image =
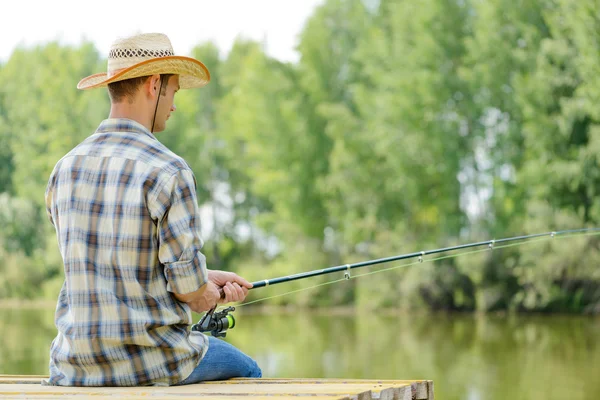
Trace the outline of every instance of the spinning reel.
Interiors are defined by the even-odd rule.
[[[225,337],[227,329],[232,329],[235,325],[235,321],[234,316],[228,313],[235,311],[235,307],[228,307],[215,313],[216,307],[214,307],[203,316],[197,324],[192,325],[191,330],[205,333],[209,332],[214,337]]]

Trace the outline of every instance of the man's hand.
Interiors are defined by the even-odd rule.
[[[181,294],[173,293],[178,300],[189,305],[192,311],[199,313],[207,311],[213,308],[219,303],[239,302],[244,300],[252,284],[236,274],[231,272],[208,270],[208,282],[193,293]]]
[[[232,272],[213,270],[208,270],[208,279],[218,287],[222,288],[225,297],[220,299],[219,303],[239,302],[244,300],[248,293],[248,291],[252,286],[252,284],[238,275]]]
[[[214,283],[209,280],[209,281],[197,290],[193,292],[185,294],[181,294],[173,293],[178,300],[189,305],[192,311],[199,313],[205,312],[215,307],[221,296],[219,289]]]

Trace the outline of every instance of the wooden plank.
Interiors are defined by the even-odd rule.
[[[270,383],[314,383],[318,384],[323,383],[377,383],[385,384],[408,383],[425,383],[431,381],[423,380],[401,380],[379,379],[366,379],[344,378],[261,378],[257,379],[253,378],[233,378],[228,380],[206,382],[212,384],[245,384],[249,382],[269,384]],[[0,374],[0,383],[11,383],[15,381],[38,383],[43,379],[47,379],[49,375],[12,375]]]
[[[348,398],[357,400],[388,399],[394,399],[396,393],[400,393],[400,387],[386,387],[376,384],[324,384],[320,385],[304,384],[272,384],[268,385],[260,384],[234,385],[215,385],[205,384],[165,387],[143,387],[95,388],[59,387],[24,384],[14,384],[0,385],[0,396],[65,396],[80,395],[95,396],[110,395],[118,397],[136,397],[149,396],[153,398],[161,396],[166,397],[196,396],[209,397],[243,396],[247,397],[264,396],[275,396],[294,397],[299,395],[306,396],[335,396],[335,398]],[[409,390],[410,385],[404,385],[405,390]]]
[[[362,379],[332,378],[295,378],[291,379],[281,378],[262,378],[254,382],[263,384],[280,383],[295,383],[318,384],[345,383],[345,384],[356,383],[377,383],[386,386],[404,385],[409,384],[412,390],[412,398],[416,400],[429,400],[433,399],[433,382],[425,380],[384,380]],[[252,379],[248,378],[236,378],[225,381],[219,381],[211,382],[211,384],[242,384]]]
[[[369,391],[374,391],[379,392],[389,387],[378,384],[346,384],[342,383],[320,384],[316,385],[312,384],[296,384],[292,383],[282,384],[272,384],[266,385],[262,384],[250,383],[242,385],[216,385],[207,382],[195,384],[179,386],[163,387],[158,386],[132,387],[74,387],[48,386],[25,384],[18,384],[0,385],[0,393],[6,391],[27,391],[46,392],[61,391],[65,393],[73,393],[79,391],[88,391],[93,392],[110,390],[118,393],[122,392],[125,393],[132,392],[139,393],[150,390],[154,392],[160,392],[167,391],[171,393],[196,393],[217,394],[224,393],[237,394],[260,393],[269,394],[292,393],[322,394],[333,393],[341,393],[346,392],[350,394],[354,394]],[[410,386],[406,384],[402,386]]]
[[[366,379],[344,378],[261,378],[257,379],[251,378],[232,378],[232,379],[221,381],[212,381],[211,384],[238,384],[252,381],[256,383],[261,383],[265,384],[274,383],[314,383],[318,384],[323,383],[379,383],[384,384],[407,383],[418,383],[420,382],[427,383],[427,380],[401,380],[379,379]]]
[[[26,383],[41,384],[42,379],[46,379],[49,377],[46,375],[0,375],[0,384],[22,383]]]
[[[289,399],[294,400],[351,400],[353,398],[333,395],[331,396],[308,396],[299,394],[291,396],[258,396],[236,395],[202,397],[206,400],[212,399],[219,400],[285,400]],[[101,394],[78,394],[68,395],[67,399],[86,399],[90,398],[97,399],[121,399],[125,400],[132,399],[138,399],[142,397],[135,395],[116,395],[107,393]],[[25,394],[12,394],[8,396],[0,395],[0,399],[24,399],[47,400],[56,400],[64,397],[64,394],[35,394],[27,393]],[[154,400],[174,400],[197,399],[201,396],[193,395],[188,394],[163,396],[159,396],[149,393],[144,398],[148,398]],[[410,400],[410,396],[406,399]]]
[[[150,397],[154,399],[160,398],[171,399],[201,396],[219,398],[230,397],[234,399],[241,397],[256,399],[266,397],[293,398],[310,396],[312,400],[319,396],[328,399],[369,400],[433,400],[433,382],[427,381],[344,379],[319,379],[309,378],[293,379],[271,378],[252,379],[238,378],[225,381],[215,381],[183,386],[161,387],[96,387],[92,388],[44,386],[40,385],[41,380],[48,376],[0,375],[0,398],[13,397],[34,397],[38,399],[48,398],[90,396],[103,396],[122,398]]]
[[[433,381],[427,381],[428,389],[428,400],[434,400],[434,385]]]
[[[224,395],[210,395],[182,394],[156,395],[152,393],[147,393],[142,395],[136,394],[120,394],[116,395],[111,393],[97,393],[93,394],[83,393],[65,395],[57,393],[53,394],[22,393],[18,394],[0,395],[0,399],[30,399],[34,400],[43,399],[50,399],[54,400],[65,399],[112,399],[129,400],[147,398],[154,400],[173,400],[196,399],[201,397],[206,400],[214,399],[215,400],[296,400],[300,399],[321,400],[353,400],[360,399],[360,397],[352,397],[336,395],[323,395],[319,396],[299,394],[287,395]],[[411,400],[410,396],[400,400]]]
[[[391,388],[387,390],[380,392],[379,400],[412,400],[412,391],[410,386],[404,386]]]
[[[433,382],[424,380],[420,381],[408,380],[384,380],[362,379],[332,378],[322,379],[316,378],[296,378],[292,379],[278,378],[262,378],[257,380],[253,380],[249,378],[237,378],[224,381],[218,381],[210,382],[210,384],[224,384],[228,385],[235,384],[244,384],[247,382],[252,382],[260,384],[288,384],[292,383],[313,384],[330,384],[334,383],[353,384],[379,384],[383,386],[402,386],[409,385],[410,389],[410,398],[417,400],[429,400],[433,399]]]
[[[262,378],[255,382],[265,384],[279,383],[283,384],[288,383],[321,384],[342,383],[346,384],[357,383],[376,383],[385,386],[397,386],[410,385],[410,398],[416,400],[433,400],[433,382],[425,380],[384,380],[362,379],[332,378],[323,379],[307,378],[296,378],[292,379],[274,378]],[[242,384],[250,378],[236,378],[225,381],[211,382],[211,384]]]

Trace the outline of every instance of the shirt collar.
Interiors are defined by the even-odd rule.
[[[96,131],[96,133],[103,133],[126,132],[139,133],[144,134],[155,140],[157,140],[155,136],[144,126],[138,122],[130,119],[122,118],[110,118],[102,121]]]

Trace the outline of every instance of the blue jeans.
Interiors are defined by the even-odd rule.
[[[254,360],[232,345],[220,339],[209,336],[209,346],[205,355],[199,364],[189,376],[178,385],[194,384],[205,381],[223,380],[236,377],[258,378],[262,377],[262,371]]]

